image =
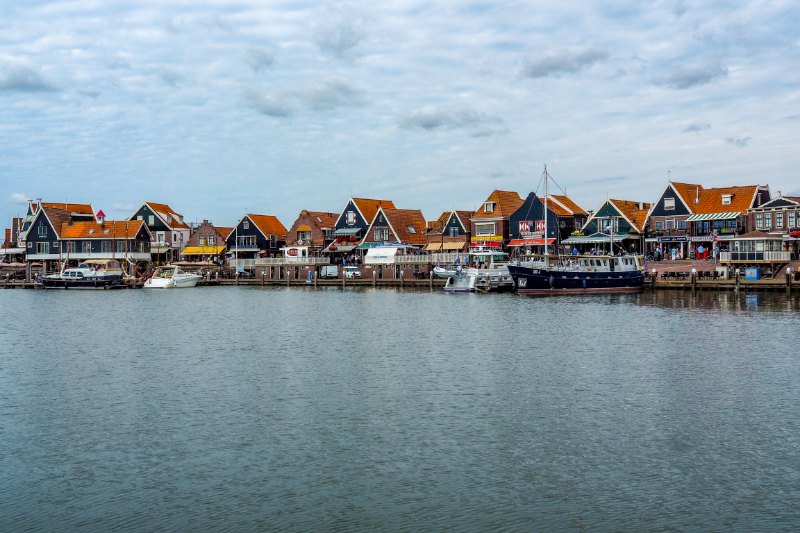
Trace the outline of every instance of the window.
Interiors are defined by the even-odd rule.
[[[42,237],[46,237],[47,235],[47,228],[46,223],[42,220],[41,219],[37,229],[38,235],[38,236]]]
[[[671,230],[675,229],[675,219],[670,217],[666,219],[666,228],[667,230]]]
[[[755,224],[756,228],[758,228],[759,229],[763,227],[763,222],[762,215],[761,213],[757,213],[755,218],[756,218]]]
[[[49,243],[47,242],[37,242],[36,245],[36,253],[39,254],[49,254]]]
[[[722,195],[722,205],[731,205],[733,195],[729,194],[726,194]]]
[[[214,246],[215,244],[215,237],[212,235],[208,235],[208,237],[207,241],[209,246]]]
[[[351,210],[346,212],[346,224],[349,226],[355,225],[356,220],[354,211]]]
[[[250,248],[256,248],[256,235],[250,235],[248,236],[238,236],[237,243],[237,247]]]
[[[155,224],[155,219],[154,215],[148,215],[148,226],[154,226]]]
[[[377,241],[381,241],[385,242],[388,241],[389,237],[389,232],[388,228],[375,228],[374,234],[375,236],[375,240]]]
[[[459,232],[458,227],[450,227],[449,230],[449,235],[451,238],[455,238],[459,236]]]
[[[311,241],[311,231],[300,231],[297,233],[297,237],[298,241],[302,241],[303,243],[307,243]]]
[[[765,213],[764,216],[764,225],[765,229],[771,229],[772,227],[772,214],[770,213]]]
[[[124,240],[118,240],[116,246],[117,253],[118,252],[125,252],[127,247],[126,245],[126,241]]]
[[[686,228],[686,221],[684,220],[679,220],[677,224],[678,224],[678,229],[681,230],[685,230]]]
[[[101,243],[101,252],[105,254],[110,254],[112,251],[112,241],[108,240],[103,240]]]
[[[165,236],[164,232],[157,232],[156,235],[156,239],[158,243],[164,243],[165,241]]]
[[[200,246],[204,246],[205,244],[205,236],[201,235],[198,238],[198,245]]]
[[[67,241],[67,247],[66,245],[67,251],[66,249],[67,253],[76,253],[77,251],[77,243],[74,241]]]
[[[662,231],[663,229],[663,222],[661,221],[656,221],[655,225],[655,229],[658,231]]]
[[[411,234],[416,234],[416,231],[414,227],[410,226],[408,226],[407,229]]]
[[[242,223],[242,226],[244,230],[245,230],[249,229],[250,225],[248,220],[244,220]]]
[[[174,233],[172,234],[173,238],[173,242],[177,242],[178,240],[178,233]]]
[[[493,202],[486,202],[484,205],[484,212],[487,213],[493,213],[495,203]]]
[[[142,221],[143,220],[143,216],[142,215],[138,215],[136,218],[136,220]]]
[[[87,253],[88,254],[92,253],[92,245],[91,241],[85,241],[84,240],[82,250],[83,248],[83,253]]]
[[[495,223],[482,223],[475,225],[476,231],[476,235],[481,236],[495,236]]]
[[[791,228],[796,227],[796,216],[794,211],[789,211],[788,214],[788,227]]]
[[[778,211],[775,215],[775,227],[779,229],[783,229],[783,213]]]
[[[675,209],[675,200],[674,196],[669,198],[664,198],[664,209],[668,211],[674,211]]]

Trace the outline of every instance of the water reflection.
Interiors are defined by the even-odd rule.
[[[800,307],[800,296],[796,293],[788,294],[784,291],[766,292],[722,291],[692,291],[659,290],[655,291],[647,291],[641,295],[637,302],[638,305],[653,306],[676,309],[709,310],[724,312],[737,311],[751,311],[755,310],[768,311],[797,311]]]

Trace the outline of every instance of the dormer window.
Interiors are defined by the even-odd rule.
[[[486,202],[484,205],[484,212],[487,213],[493,213],[495,204],[495,202]]]
[[[722,205],[731,205],[733,195],[731,194],[726,194],[722,195]]]
[[[675,210],[675,200],[674,196],[669,198],[664,198],[664,209],[668,211],[672,211]]]
[[[416,231],[414,227],[410,226],[408,226],[407,229],[411,234],[416,234]]]

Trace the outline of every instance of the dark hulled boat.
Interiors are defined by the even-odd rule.
[[[624,255],[622,256],[572,256],[567,259],[544,258],[536,261],[523,262],[508,265],[509,272],[514,280],[516,292],[520,294],[538,295],[622,293],[642,291],[645,276],[642,256]]]

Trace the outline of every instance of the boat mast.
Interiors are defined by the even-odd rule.
[[[543,241],[544,245],[545,255],[546,257],[548,254],[547,240],[548,232],[548,177],[546,163],[544,166],[544,237]]]

